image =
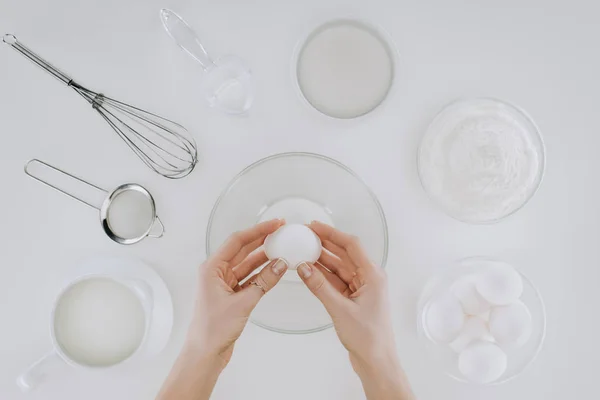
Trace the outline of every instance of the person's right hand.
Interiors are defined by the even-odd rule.
[[[395,353],[395,345],[388,302],[386,277],[384,271],[369,260],[360,243],[359,239],[320,222],[313,222],[308,226],[320,237],[324,249],[317,263],[313,264],[302,263],[298,268],[298,273],[307,286],[323,304],[332,318],[337,333],[342,343],[349,352],[351,361],[355,370],[360,364],[373,362],[389,353]]]
[[[328,225],[318,222],[313,222],[309,226],[321,239],[324,250],[316,264],[301,263],[298,267],[298,274],[307,286],[323,304],[332,318],[337,333],[342,343],[348,351],[353,368],[361,378],[368,398],[381,400],[388,399],[413,399],[412,394],[397,357],[388,299],[387,279],[383,269],[371,262],[362,247],[358,238],[339,231]]]

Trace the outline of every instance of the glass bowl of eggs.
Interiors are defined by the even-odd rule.
[[[299,334],[315,332],[328,328],[332,325],[331,319],[322,305],[300,280],[295,269],[298,261],[312,261],[300,259],[304,254],[312,253],[314,239],[312,231],[303,225],[316,220],[333,226],[345,232],[358,236],[371,259],[382,267],[386,265],[388,246],[388,231],[383,209],[375,196],[365,183],[352,171],[341,163],[321,155],[309,153],[281,153],[259,160],[242,171],[231,181],[216,202],[208,223],[206,239],[206,249],[209,256],[234,232],[248,228],[257,223],[276,218],[285,218],[286,225],[266,240],[265,251],[270,258],[278,258],[284,253],[297,261],[288,260],[289,268],[282,280],[261,301],[251,316],[252,322],[264,328],[281,333]],[[299,240],[305,242],[311,249],[306,253],[293,253],[300,248],[290,245]],[[316,240],[318,247],[320,254],[320,241]]]
[[[543,300],[531,281],[509,264],[484,257],[476,257],[463,260],[433,276],[425,286],[420,297],[417,310],[419,339],[435,367],[458,381],[479,385],[497,385],[508,381],[518,376],[534,361],[541,349],[546,334],[546,315]]]

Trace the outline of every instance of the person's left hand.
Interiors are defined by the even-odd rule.
[[[268,261],[265,251],[253,252],[263,244],[266,237],[286,223],[280,220],[272,220],[257,225],[247,230],[238,232],[232,235],[220,249],[201,265],[195,313],[188,334],[187,345],[202,352],[205,357],[216,358],[222,362],[221,368],[225,367],[232,355],[234,344],[241,334],[249,318],[250,314],[262,297],[266,293],[277,284],[287,269],[285,260],[275,260],[271,262],[257,274],[246,281],[243,285],[239,284],[258,268]]]

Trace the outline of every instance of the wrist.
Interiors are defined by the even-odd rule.
[[[357,373],[362,372],[367,373],[373,370],[379,369],[383,367],[391,367],[399,365],[396,349],[396,345],[393,336],[381,336],[375,337],[368,341],[364,342],[360,347],[350,348],[349,354],[351,362]]]
[[[184,358],[186,362],[192,364],[197,367],[200,367],[209,374],[220,374],[227,364],[227,362],[220,354],[219,350],[207,344],[197,340],[187,340],[183,347],[181,353],[182,358]]]
[[[187,342],[183,347],[157,399],[164,400],[187,398],[192,394],[194,399],[203,400],[208,400],[223,368],[220,360],[209,352],[203,350],[195,346],[190,346]]]
[[[389,350],[390,351],[376,353],[376,352],[371,353],[365,356],[365,355],[357,356],[359,355],[350,354],[350,360],[355,371],[361,378],[365,377],[369,378],[374,376],[378,376],[385,372],[389,371],[393,375],[394,371],[400,369],[400,364],[394,348]]]
[[[414,398],[412,394],[406,377],[393,347],[389,352],[385,353],[374,354],[369,357],[354,358],[351,354],[351,359],[354,369],[361,381],[366,395],[368,399],[386,400],[390,399],[403,399],[409,400]]]

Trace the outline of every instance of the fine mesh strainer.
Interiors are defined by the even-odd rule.
[[[120,244],[128,245],[137,243],[147,237],[158,238],[162,237],[164,233],[164,226],[156,213],[156,207],[152,195],[141,185],[130,183],[121,185],[110,191],[103,189],[80,178],[37,159],[33,159],[26,163],[24,170],[27,175],[44,184],[82,203],[99,211],[101,224],[104,231],[110,239]],[[42,168],[51,173],[59,173],[53,178],[67,178],[72,182],[83,184],[86,189],[91,191],[92,196],[78,196],[50,182],[41,176],[42,170],[34,171],[38,168]]]

